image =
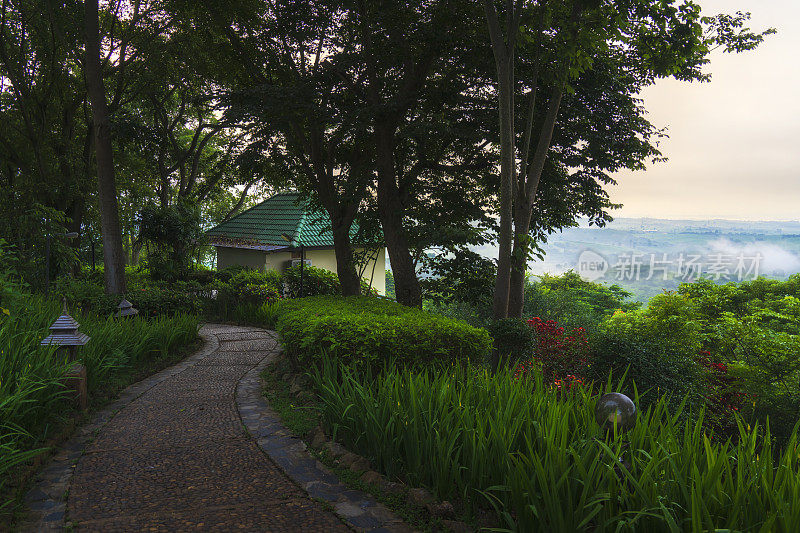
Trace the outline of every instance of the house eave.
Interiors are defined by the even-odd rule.
[[[246,249],[268,252],[273,252],[285,250],[289,250],[291,248],[286,245],[276,245],[263,243],[256,241],[251,241],[221,237],[211,237],[209,244],[214,247]]]

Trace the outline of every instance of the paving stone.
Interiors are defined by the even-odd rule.
[[[328,469],[309,456],[304,443],[286,429],[261,395],[260,372],[281,353],[274,333],[255,328],[208,324],[200,330],[206,344],[196,353],[180,363],[126,389],[115,402],[103,409],[54,455],[50,465],[41,472],[37,486],[27,495],[29,518],[20,531],[62,531],[66,528],[84,531],[291,531],[325,532],[350,531],[410,531],[397,517],[359,491],[348,490]],[[326,501],[337,507],[338,516],[309,497]],[[69,487],[67,503],[61,500]]]
[[[282,472],[259,448],[254,439],[245,432],[234,400],[238,382],[254,365],[274,355],[275,337],[259,330],[215,326],[204,328],[204,337],[219,336],[214,349],[189,364],[180,364],[145,388],[140,388],[128,395],[129,403],[110,420],[80,460],[72,478],[67,506],[74,529],[92,531],[120,531],[143,530],[156,531],[235,530],[335,532],[349,530],[334,513],[325,510]],[[286,446],[296,444],[297,440],[286,438]]]

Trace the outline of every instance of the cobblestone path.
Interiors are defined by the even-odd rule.
[[[272,333],[250,328],[206,324],[203,333],[220,341],[217,349],[148,390],[114,416],[82,456],[72,477],[67,504],[67,520],[79,531],[281,531],[332,532],[349,530],[335,515],[310,498],[267,457],[245,431],[237,410],[235,395],[237,383],[250,369],[267,357],[274,356],[277,342]]]

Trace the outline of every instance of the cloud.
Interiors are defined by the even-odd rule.
[[[759,271],[768,275],[777,270],[786,273],[792,273],[800,271],[800,258],[794,253],[772,243],[760,242],[741,244],[735,243],[724,237],[707,243],[712,253],[719,253],[736,257],[740,255],[747,257],[755,257],[757,253],[761,255]]]

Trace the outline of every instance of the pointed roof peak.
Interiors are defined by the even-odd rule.
[[[269,252],[301,245],[311,247],[333,247],[333,233],[328,215],[323,211],[311,209],[308,201],[301,192],[294,191],[281,191],[262,202],[257,204],[206,232],[212,244],[217,246],[262,249]],[[356,233],[358,227],[354,224],[352,234]],[[283,235],[292,238],[288,243]]]

